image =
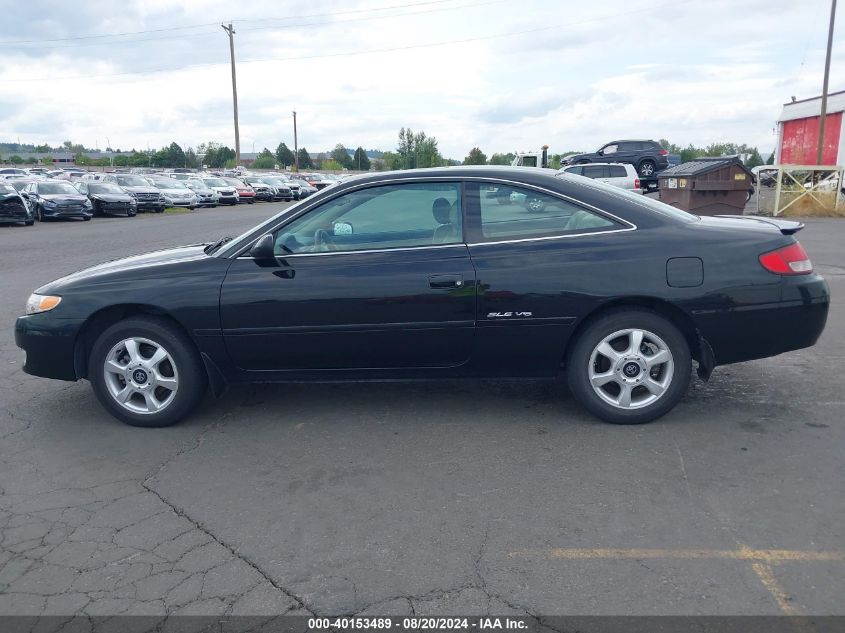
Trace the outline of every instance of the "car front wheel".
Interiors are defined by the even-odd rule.
[[[140,427],[163,427],[173,425],[195,408],[206,392],[207,377],[200,357],[193,343],[169,320],[153,317],[132,317],[117,323],[106,329],[94,343],[89,357],[88,376],[98,400],[115,417],[127,424]]]
[[[617,424],[641,424],[657,419],[672,409],[686,393],[691,373],[691,355],[685,337],[673,323],[656,313],[645,310],[625,309],[607,313],[588,326],[579,336],[568,359],[567,366],[568,383],[575,398],[589,411],[606,422]]]

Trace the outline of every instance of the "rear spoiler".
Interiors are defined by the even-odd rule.
[[[719,215],[714,217],[752,220],[768,224],[775,227],[780,230],[783,235],[792,235],[803,229],[805,226],[802,222],[765,217],[741,215]]]

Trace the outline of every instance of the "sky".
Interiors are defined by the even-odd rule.
[[[318,153],[338,144],[392,151],[402,126],[437,137],[442,155],[460,160],[476,145],[486,153],[531,150],[548,143],[552,152],[595,150],[607,141],[623,138],[665,138],[678,145],[732,142],[758,146],[765,157],[775,146],[775,123],[784,102],[816,96],[821,92],[830,0],[678,0],[635,3],[624,0],[334,0],[233,2],[229,0],[103,0],[89,2],[0,0],[0,141],[58,145],[67,140],[97,148],[156,149],[174,141],[186,147],[213,140],[234,147],[229,45],[220,23],[234,23],[242,153],[293,142],[292,110],[297,110],[299,146]],[[840,15],[834,37],[830,91],[845,90],[845,16]]]

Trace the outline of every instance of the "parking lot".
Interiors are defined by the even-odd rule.
[[[264,614],[293,613],[611,615],[845,614],[844,406],[845,342],[845,221],[813,219],[799,236],[818,269],[828,279],[834,297],[827,328],[818,346],[778,357],[717,369],[709,383],[694,380],[687,397],[667,416],[650,425],[629,427],[601,424],[575,405],[562,382],[515,382],[250,386],[233,388],[180,425],[164,429],[133,429],[114,420],[98,405],[87,383],[64,383],[26,376],[12,330],[30,292],[46,281],[101,261],[148,250],[238,234],[285,205],[258,204],[191,212],[0,228],[0,614]]]

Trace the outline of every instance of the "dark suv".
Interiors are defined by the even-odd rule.
[[[565,157],[561,162],[561,167],[576,164],[599,162],[609,162],[628,163],[634,165],[639,175],[644,178],[651,178],[656,172],[668,168],[668,151],[657,142],[652,140],[619,140],[608,143],[593,153],[578,154]]]

